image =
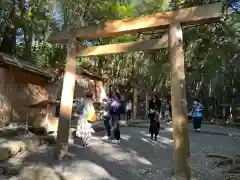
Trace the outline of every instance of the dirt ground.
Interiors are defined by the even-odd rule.
[[[130,127],[121,127],[121,134],[122,137],[120,145],[114,145],[109,142],[101,140],[103,133],[97,133],[90,142],[90,148],[83,148],[70,142],[69,149],[70,157],[60,162],[55,161],[53,156],[54,146],[43,145],[30,152],[26,151],[0,164],[7,164],[13,166],[29,167],[33,168],[38,167],[49,167],[67,177],[72,177],[69,179],[98,180],[157,180],[162,179],[164,180],[173,179],[173,171],[172,130],[171,125],[164,125],[165,129],[161,131],[157,142],[149,140],[147,124],[142,126]],[[213,160],[206,157],[206,154],[213,153],[229,154],[239,152],[240,148],[240,132],[238,129],[226,128],[214,125],[203,125],[202,133],[196,133],[191,130],[191,125],[189,125],[189,131],[191,150],[191,155],[193,174],[193,179],[200,180],[218,180],[222,179],[221,173],[222,169],[218,168],[214,168]],[[20,180],[19,175],[11,176],[0,176],[0,179]]]

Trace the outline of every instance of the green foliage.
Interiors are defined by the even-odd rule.
[[[46,40],[50,32],[60,31],[74,25],[89,25],[104,22],[102,21],[137,17],[157,12],[215,2],[218,0],[203,1],[189,0],[172,0],[169,5],[167,0],[144,0],[140,3],[130,4],[129,3],[121,4],[111,0],[61,0],[57,1],[51,0],[30,0],[30,8],[26,11],[24,8],[23,0],[16,0],[14,4],[0,3],[0,43],[8,33],[7,27],[13,28],[16,32],[17,42],[13,42],[15,47],[15,55],[26,60],[30,60],[38,65],[53,68],[58,63],[64,63],[66,54],[66,45],[49,45]],[[220,22],[212,24],[184,28],[184,38],[185,62],[188,98],[190,99],[195,96],[201,97],[204,101],[208,102],[212,99],[218,99],[218,103],[240,103],[240,99],[235,93],[240,90],[238,77],[240,74],[239,51],[240,53],[240,16],[238,12],[234,14],[227,15]],[[126,54],[118,54],[105,56],[85,58],[79,58],[79,65],[87,68],[95,72],[107,74],[110,78],[112,83],[125,83],[132,79],[136,80],[142,85],[165,96],[169,94],[170,82],[168,55],[167,49],[158,51],[144,52],[138,52]],[[138,34],[96,39],[89,41],[100,46],[100,44],[120,43],[161,37],[163,31],[158,33],[152,34]]]

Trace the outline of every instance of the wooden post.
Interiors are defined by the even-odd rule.
[[[149,92],[145,91],[145,118],[147,121],[148,117],[149,103],[149,98],[148,93]]]
[[[47,104],[46,109],[46,118],[48,122],[49,112],[49,104]]]
[[[47,125],[46,132],[45,132],[47,136],[49,129],[48,130],[49,126],[48,128],[49,122],[49,104],[47,104],[46,109],[46,114],[45,119],[46,117]]]
[[[178,22],[173,22],[169,27],[169,54],[171,74],[171,104],[172,108],[173,130],[174,152],[174,161],[176,180],[190,180],[191,175],[190,154],[189,140],[188,127],[187,112],[187,108],[185,90],[185,76],[184,63],[183,40],[183,35],[180,23]]]
[[[13,118],[13,105],[11,105],[10,114],[9,122],[12,122]],[[13,94],[14,94],[14,93],[13,92]]]
[[[76,55],[77,43],[75,39],[70,37],[68,46],[66,63],[64,76],[62,92],[61,98],[60,111],[58,130],[57,136],[56,153],[56,158],[60,160],[62,159],[65,154],[68,150],[68,144],[69,134],[70,124],[72,112],[72,108],[74,93],[75,85],[76,65]]]
[[[14,110],[13,105],[17,104],[16,103],[16,96],[15,98],[16,93],[13,93],[13,91],[14,87],[11,87],[9,91],[8,90],[8,94],[10,91],[11,95],[9,96],[10,98],[10,109],[8,123],[12,123],[13,117],[13,108]],[[10,66],[10,68],[9,72],[10,76],[14,77],[12,66]],[[11,82],[14,83],[14,80]]]
[[[27,114],[26,119],[25,130],[25,134],[29,133],[28,132],[28,126],[30,113],[30,108],[27,108]]]
[[[93,82],[94,86],[93,84],[94,88],[93,86],[93,93],[92,91],[93,95],[93,98],[95,98],[97,102],[97,85],[95,79]]]
[[[132,120],[135,121],[136,120],[137,112],[137,88],[134,88],[133,97],[133,113]]]

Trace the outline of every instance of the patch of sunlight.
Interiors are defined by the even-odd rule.
[[[121,134],[121,139],[126,140],[124,141],[129,141],[130,137],[130,136],[125,134]]]
[[[128,149],[128,150],[132,155],[133,157],[137,159],[137,161],[141,162],[143,164],[148,165],[152,165],[152,163],[150,161],[143,157],[141,157],[137,155],[138,153],[132,149]]]
[[[172,127],[168,127],[164,129],[165,131],[169,132],[173,132],[173,128]]]
[[[152,165],[152,163],[150,161],[143,157],[135,156],[137,157],[135,157],[137,161],[143,164],[148,165]]]
[[[103,142],[100,140],[91,144],[91,149],[102,157],[103,157],[110,161],[114,161],[114,162],[118,161],[119,164],[125,164],[127,163],[133,165],[139,163],[147,165],[152,165],[152,163],[145,158],[143,157],[138,156],[136,152],[128,152],[121,148],[121,144],[119,145],[114,145],[110,143],[104,142]]]
[[[141,157],[136,154],[139,154],[135,151],[131,149],[128,149],[130,153],[131,153],[134,158],[136,158],[137,161],[143,164],[148,165],[152,165],[152,163],[150,161],[143,157]]]
[[[30,153],[28,151],[24,151],[26,152],[23,152],[14,157],[8,159],[8,163],[12,165],[19,165],[23,164],[25,159],[28,158],[28,157]]]
[[[142,135],[146,137],[149,137],[150,139],[150,134],[146,132],[143,132]]]
[[[144,136],[146,137],[150,137],[150,134],[147,132],[141,131],[140,133]]]
[[[79,161],[75,161],[72,163],[67,167],[63,167],[63,165],[56,165],[55,167],[56,171],[61,172],[63,175],[71,173],[73,177],[77,177],[75,178],[77,179],[82,179],[84,176],[84,179],[100,179],[117,180],[116,178],[111,176],[103,167],[94,163],[90,161],[85,160],[83,161],[77,160]],[[72,178],[70,179],[76,179],[74,178]]]
[[[155,141],[153,141],[149,139],[141,138],[141,140],[153,146],[159,146],[165,149],[168,148],[162,144],[161,143],[159,140]],[[159,142],[160,142],[160,143],[159,144]]]
[[[173,141],[173,140],[165,137],[159,136],[158,139],[159,142],[169,145],[172,145]]]
[[[173,140],[162,136],[158,136],[158,140],[156,141],[151,141],[150,139],[142,138],[141,139],[141,140],[150,144],[154,146],[159,145],[164,148],[166,148],[166,146],[162,145],[163,144],[172,145],[173,141]],[[143,133],[142,135],[146,137],[147,137],[151,136],[147,133]],[[160,142],[161,144],[157,143]]]
[[[145,138],[141,138],[141,140],[154,146],[156,146],[156,144],[155,144],[151,141],[150,140]]]
[[[92,135],[91,140],[101,140],[99,137],[93,136]]]
[[[9,141],[8,139],[4,138],[0,138],[0,145]]]

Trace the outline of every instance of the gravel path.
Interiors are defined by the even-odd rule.
[[[72,173],[72,180],[81,178],[84,180],[158,180],[171,180],[173,175],[172,164],[172,135],[171,128],[169,124],[167,129],[161,131],[157,142],[150,141],[147,128],[127,127],[122,128],[122,139],[120,145],[115,145],[105,142],[100,139],[101,136],[95,136],[91,142],[90,147],[86,149],[80,147],[76,145],[71,144],[68,151],[73,155],[73,159],[67,159],[59,163],[53,160],[53,149],[50,147],[41,148],[38,152],[29,154],[24,160],[24,163],[31,164],[34,166],[49,166],[53,168],[57,171],[66,174]],[[229,128],[224,128],[219,126],[209,125],[204,125],[202,133],[197,133],[190,131],[191,156],[193,171],[193,179],[200,180],[221,180],[221,170],[213,168],[212,160],[208,159],[205,155],[209,153],[225,153],[229,154],[240,151],[240,147],[239,138],[236,136],[228,136],[229,133],[236,134],[240,134],[240,130]]]

